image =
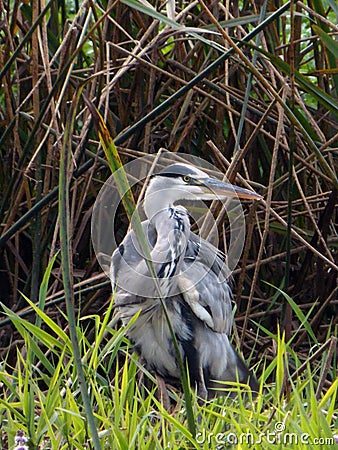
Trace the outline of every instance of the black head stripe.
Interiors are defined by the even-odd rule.
[[[160,171],[158,175],[168,177],[172,177],[176,178],[184,176],[196,176],[196,173],[194,173],[193,169],[182,164],[174,164]]]

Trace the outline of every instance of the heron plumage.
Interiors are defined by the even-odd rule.
[[[200,394],[222,389],[221,382],[232,381],[249,382],[253,389],[257,388],[256,380],[229,342],[229,336],[232,326],[231,290],[229,284],[229,274],[224,255],[211,244],[193,233],[190,229],[190,222],[187,210],[180,206],[175,206],[174,202],[184,198],[184,188],[194,175],[194,195],[198,195],[198,186],[207,176],[204,172],[187,165],[165,169],[164,175],[159,174],[157,186],[155,177],[146,193],[146,211],[148,218],[142,225],[149,244],[151,259],[159,283],[170,321],[178,343],[182,359],[187,361],[192,384],[196,384]],[[113,286],[116,310],[124,325],[128,326],[127,335],[142,359],[146,367],[172,383],[179,384],[181,376],[169,327],[155,283],[152,281],[147,264],[137,241],[134,231],[130,231],[112,257],[111,270],[111,278]],[[167,180],[175,180],[175,173],[179,181],[175,187],[171,188]],[[132,318],[138,314],[137,318],[132,324],[128,325]],[[151,196],[158,204],[148,203]],[[163,195],[166,185],[168,191],[167,196]],[[161,191],[161,197],[156,194]]]

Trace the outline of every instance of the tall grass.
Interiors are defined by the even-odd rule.
[[[274,353],[254,365],[254,369],[260,374],[260,391],[254,400],[246,387],[235,383],[225,386],[225,396],[217,399],[200,403],[193,392],[193,407],[197,418],[197,433],[195,437],[189,431],[184,401],[179,393],[171,392],[172,406],[170,411],[165,410],[158,398],[153,377],[142,366],[130,348],[122,328],[116,329],[111,319],[112,301],[104,316],[92,315],[84,317],[77,322],[76,330],[82,353],[82,366],[85,374],[90,402],[102,449],[166,448],[205,449],[218,447],[275,449],[289,447],[295,449],[337,448],[338,411],[336,407],[338,380],[331,364],[324,364],[337,340],[328,336],[325,344],[316,346],[309,355],[299,355],[292,349],[292,342],[286,342],[284,334],[260,330],[271,342]],[[37,317],[43,322],[41,328],[3,307],[21,336],[23,352],[17,351],[17,362],[14,368],[4,359],[0,370],[1,396],[0,400],[1,438],[2,448],[14,449],[14,439],[20,429],[28,439],[30,448],[51,449],[70,449],[94,448],[74,360],[74,348],[65,330],[30,301]],[[232,390],[237,394],[234,398],[228,396]],[[328,378],[333,382],[326,384]]]

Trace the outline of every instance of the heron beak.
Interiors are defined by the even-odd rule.
[[[258,194],[253,191],[227,183],[221,181],[213,178],[209,178],[200,180],[201,184],[200,186],[204,193],[208,194],[212,194],[216,197],[223,198],[239,197],[237,198],[252,200],[259,200],[263,198],[262,196]]]

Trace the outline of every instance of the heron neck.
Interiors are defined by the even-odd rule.
[[[163,195],[163,191],[159,192],[153,192],[146,195],[143,206],[144,206],[144,210],[147,217],[150,220],[154,217],[161,211],[168,209],[173,206],[172,202]]]

